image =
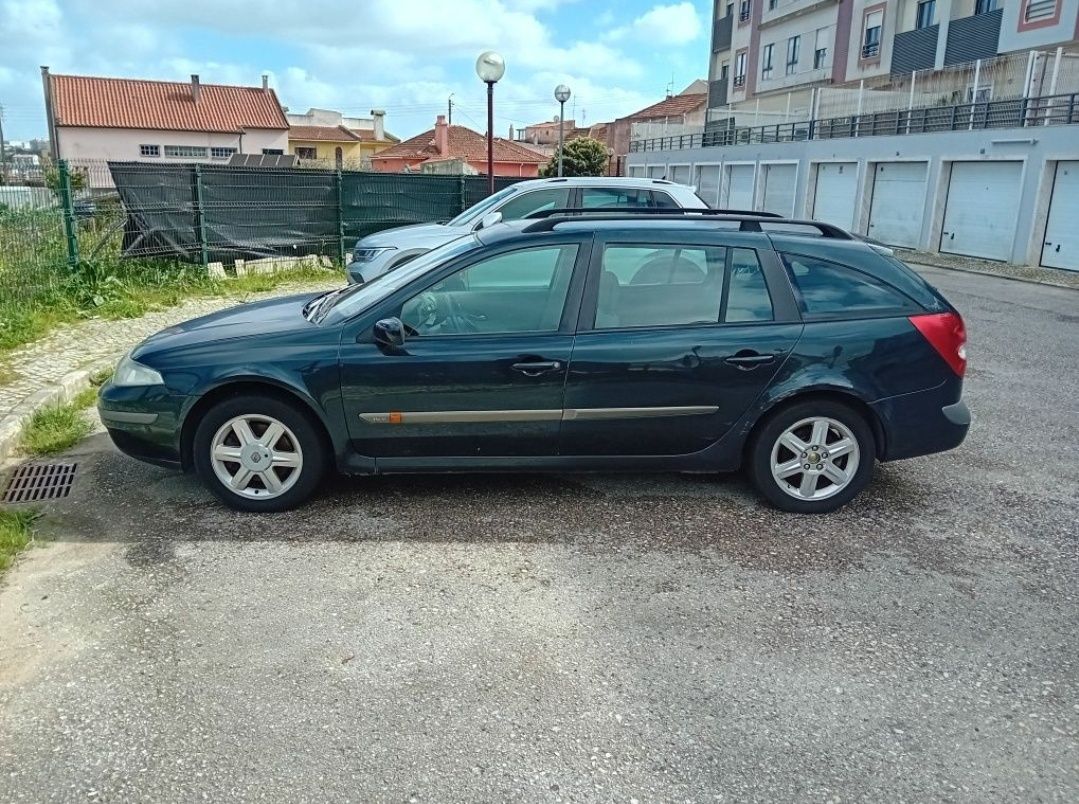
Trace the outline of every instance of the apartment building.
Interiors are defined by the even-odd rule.
[[[1065,45],[1079,39],[1079,0],[715,0],[709,81],[709,131],[724,127],[751,108],[762,123],[772,115],[803,117],[810,112],[814,88],[878,79],[921,70],[944,68],[1012,52]]]

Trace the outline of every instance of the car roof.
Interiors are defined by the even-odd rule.
[[[602,186],[607,187],[614,186],[632,189],[650,189],[658,187],[680,187],[692,190],[690,186],[662,179],[639,177],[553,177],[549,178],[532,179],[514,183],[512,187],[518,190],[533,189],[538,187],[566,185],[571,186]]]

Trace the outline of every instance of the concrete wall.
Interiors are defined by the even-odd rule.
[[[1079,39],[1079,0],[1060,0],[1060,18],[1051,24],[1026,27],[1020,21],[1020,14],[1026,4],[1024,0],[1008,0],[1002,4],[1003,11],[998,52],[1004,52],[1062,44]]]
[[[1039,263],[1049,203],[1055,161],[1079,159],[1079,126],[1059,126],[1041,128],[999,129],[839,139],[634,153],[628,155],[626,172],[630,175],[668,175],[688,167],[695,178],[697,165],[753,164],[756,168],[755,209],[762,209],[762,165],[796,162],[798,171],[795,193],[795,215],[812,217],[816,166],[823,162],[855,162],[858,166],[858,193],[855,230],[865,235],[868,229],[874,165],[881,162],[922,161],[929,164],[920,250],[938,252],[952,161],[1015,160],[1024,162],[1019,219],[1011,255],[1011,262],[1035,265]],[[708,198],[709,203],[716,204],[717,198]]]
[[[287,130],[251,130],[242,135],[230,133],[183,132],[176,131],[73,127],[58,126],[59,156],[71,160],[96,160],[168,162],[212,161],[186,158],[170,158],[163,155],[165,145],[180,145],[237,148],[239,153],[260,154],[264,148],[288,151]],[[141,144],[160,145],[162,156],[154,158],[140,157]]]

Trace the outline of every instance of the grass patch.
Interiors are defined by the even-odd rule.
[[[14,511],[0,509],[0,572],[4,571],[11,565],[15,556],[31,542],[33,537],[32,524],[37,517],[36,512],[28,511]]]
[[[21,434],[20,447],[24,453],[37,456],[51,455],[64,451],[80,441],[91,432],[93,426],[84,409],[92,404],[97,392],[93,387],[82,392],[70,403],[45,407],[35,412]]]

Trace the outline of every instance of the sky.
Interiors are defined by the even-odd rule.
[[[287,109],[301,113],[314,106],[365,117],[373,107],[387,110],[386,129],[403,139],[431,128],[453,95],[455,122],[485,131],[485,86],[475,74],[475,57],[488,48],[502,53],[508,68],[496,88],[495,134],[505,136],[510,128],[557,117],[553,88],[563,82],[574,92],[565,115],[584,125],[611,120],[662,99],[670,85],[676,93],[707,72],[711,0],[336,0],[172,0],[0,0],[0,100],[5,138],[20,140],[46,136],[39,65],[60,73],[186,81],[196,72],[203,83],[259,85],[265,72]]]

